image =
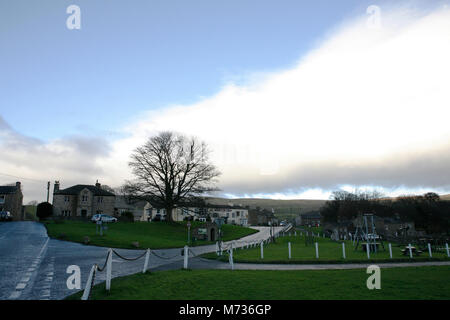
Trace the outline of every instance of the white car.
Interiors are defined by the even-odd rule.
[[[100,220],[103,222],[107,223],[110,222],[117,222],[117,218],[104,214],[97,214],[93,216],[92,215],[91,221],[95,223]]]

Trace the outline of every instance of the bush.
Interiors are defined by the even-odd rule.
[[[53,215],[53,205],[47,202],[43,202],[37,205],[36,214],[38,218],[43,220]]]

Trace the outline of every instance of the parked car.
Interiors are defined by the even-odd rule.
[[[0,220],[3,221],[12,221],[12,214],[11,216],[10,212],[6,211],[1,211],[0,214]]]
[[[95,223],[100,220],[103,222],[107,223],[112,222],[117,222],[117,218],[104,214],[97,214],[93,216],[92,215],[91,221]]]

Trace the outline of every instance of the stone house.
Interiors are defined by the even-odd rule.
[[[193,203],[185,204],[186,205],[181,204],[172,210],[172,217],[174,221],[183,221],[188,218],[195,220],[210,217],[212,221],[218,218],[224,218],[226,224],[234,224],[244,226],[248,226],[248,209],[240,206],[224,205],[201,204],[197,206]],[[147,203],[144,208],[142,218],[139,220],[144,221],[153,220],[158,213],[162,219],[165,219],[166,213],[166,209],[158,206]]]
[[[123,213],[128,212],[132,213],[135,221],[144,220],[143,218],[145,211],[145,209],[148,203],[147,201],[139,200],[131,200],[125,196],[116,195],[115,200],[115,204],[114,215],[118,217]]]
[[[297,226],[312,226],[317,227],[321,226],[322,218],[322,217],[319,213],[312,212],[310,213],[301,214],[295,218],[295,222]]]
[[[102,189],[101,184],[97,182],[95,185],[77,185],[64,189],[60,189],[60,182],[55,180],[53,196],[53,205],[54,215],[66,217],[90,217],[96,214],[107,214],[112,216],[114,214],[115,202],[115,195],[112,193]]]
[[[254,226],[269,225],[269,221],[270,222],[276,223],[275,218],[274,212],[265,209],[261,209],[257,208],[258,209],[250,209],[249,212],[249,224]]]
[[[16,182],[16,185],[6,186],[0,186],[0,211],[8,211],[12,216],[13,220],[23,220],[23,212],[22,208],[23,196],[21,188],[21,182]]]

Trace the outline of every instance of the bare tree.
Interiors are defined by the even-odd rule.
[[[151,203],[166,209],[167,221],[173,221],[172,211],[178,204],[187,202],[192,199],[208,192],[217,191],[215,184],[220,173],[213,164],[209,162],[207,146],[204,142],[199,142],[194,138],[190,138],[170,132],[163,132],[151,138],[143,145],[135,149],[131,156],[129,164],[136,179],[132,181],[127,181],[123,188],[123,192],[131,198],[149,201]]]

